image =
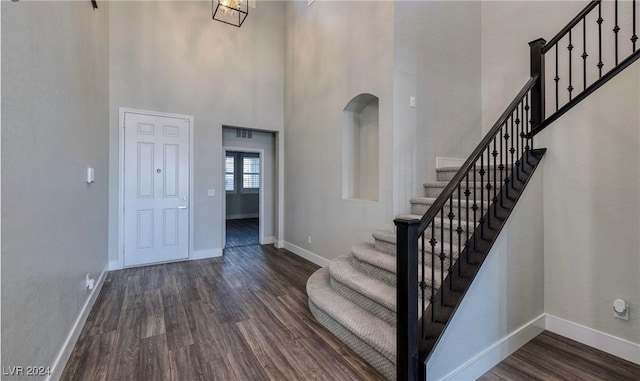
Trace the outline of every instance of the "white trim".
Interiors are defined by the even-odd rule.
[[[285,241],[283,240],[276,240],[274,243],[275,248],[282,249],[283,249],[285,245]]]
[[[291,243],[283,240],[283,248],[319,266],[324,267],[330,265],[330,260],[329,260],[314,253]]]
[[[261,245],[272,244],[273,244],[277,241],[276,240],[275,236],[267,236],[269,237],[264,237],[264,240],[260,242]]]
[[[276,236],[276,248],[283,248],[284,244],[284,180],[285,174],[284,167],[285,169],[284,158],[284,135],[281,131],[275,132],[276,138],[276,147],[277,155],[276,153],[277,170],[276,174],[277,186],[276,185],[277,193],[277,228],[275,232]]]
[[[196,250],[192,252],[190,257],[189,260],[196,260],[209,258],[220,257],[224,254],[222,248],[216,248],[214,249]]]
[[[264,179],[264,149],[227,146],[223,146],[222,149],[223,156],[222,165],[223,166],[222,171],[223,180],[222,184],[224,184],[224,174],[225,176],[224,160],[228,151],[239,152],[258,153],[260,160],[260,178],[259,199],[259,242],[264,242],[264,192],[265,194],[264,187],[265,182]],[[226,194],[223,198],[222,227],[222,246],[226,247],[226,202]]]
[[[545,326],[547,330],[568,338],[629,361],[640,365],[640,344],[629,341],[570,321],[546,313],[546,319]]]
[[[503,338],[487,348],[442,378],[441,380],[466,380],[476,379],[481,376],[536,336],[544,331],[545,321],[545,315],[544,313],[521,326]]]
[[[119,165],[118,169],[119,187],[118,214],[118,222],[119,226],[118,233],[118,269],[124,268],[124,163],[124,135],[123,131],[124,127],[126,113],[138,114],[161,117],[167,117],[179,119],[186,119],[189,123],[189,203],[189,244],[188,253],[190,258],[193,250],[194,234],[194,213],[193,209],[194,201],[194,117],[189,115],[176,114],[119,107],[119,124],[118,128],[119,142]],[[111,269],[111,262],[108,267]]]
[[[466,159],[454,158],[440,157],[436,157],[436,169],[450,167],[459,167],[463,165],[465,163]]]
[[[226,216],[226,220],[244,219],[253,218],[258,218],[260,217],[259,213],[249,213],[245,214],[238,214],[230,215]]]
[[[107,270],[105,269],[100,275],[94,288],[89,295],[79,313],[73,325],[51,367],[51,374],[45,380],[47,381],[60,379],[63,371],[83,328],[87,318],[96,300],[103,285]]]

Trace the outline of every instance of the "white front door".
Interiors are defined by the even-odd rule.
[[[188,119],[165,117],[125,112],[124,117],[124,266],[131,266],[184,259],[189,256],[189,143],[190,123]]]

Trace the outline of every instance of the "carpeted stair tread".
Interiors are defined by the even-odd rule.
[[[383,241],[391,246],[397,245],[396,232],[391,230],[375,230],[372,235],[376,241]],[[454,243],[453,246],[453,252],[457,258],[458,249],[458,245]],[[391,256],[395,259],[395,251],[391,253],[384,252],[384,255]],[[425,248],[427,252],[431,252],[431,246],[427,243],[425,243],[426,248]],[[445,244],[445,253],[448,254],[449,253],[450,245]],[[439,251],[440,244],[438,242],[437,246]],[[421,241],[419,242],[419,250],[420,248]],[[454,241],[458,238],[454,236]]]
[[[354,268],[351,264],[350,256],[335,258],[328,267],[331,277],[350,289],[392,311],[396,311],[396,288],[383,281],[370,277]]]
[[[339,295],[331,288],[329,268],[323,268],[312,274],[307,283],[307,293],[311,303],[349,332],[368,345],[370,349],[382,355],[392,363],[396,364],[396,333],[395,328]],[[351,348],[365,357],[367,357],[361,353],[362,349]]]
[[[352,255],[357,259],[385,270],[394,273],[396,272],[396,258],[385,253],[376,250],[374,244],[370,243],[362,243],[354,246],[352,249]]]
[[[458,171],[459,171],[460,167],[444,167],[436,169],[436,173],[438,181],[448,181],[452,179]],[[485,171],[489,171],[493,172],[494,168],[498,168],[499,172],[499,167],[495,167],[493,165],[489,166],[484,166]],[[506,165],[505,168],[511,171],[511,165]],[[479,171],[481,167],[477,166],[477,171]],[[471,176],[474,174],[471,170]],[[479,176],[479,174],[476,175]]]
[[[441,223],[441,219],[437,217],[436,218],[433,225],[436,227],[436,231],[439,232],[439,228],[444,225],[444,229],[449,229],[450,225],[449,220],[446,215],[449,212],[445,210],[445,215],[443,220],[444,224]],[[401,214],[396,217],[402,219],[421,219],[423,215],[411,214]],[[459,224],[462,229],[466,231],[467,226],[467,222],[465,220],[459,221],[454,218],[453,223],[454,230]],[[468,225],[473,225],[471,221]],[[431,230],[428,227],[427,230]]]
[[[443,188],[447,186],[450,182],[451,181],[428,181],[422,184],[425,187]],[[475,183],[475,187],[479,189],[480,188],[484,186],[486,186],[486,182],[475,181],[477,182],[473,183],[475,182],[469,182],[469,189],[473,189]],[[466,182],[463,182],[462,184],[463,192],[466,186]]]
[[[416,204],[433,205],[437,197],[414,197],[410,199],[410,204]],[[458,200],[454,198],[453,202],[454,208],[454,212],[457,210]],[[461,204],[463,207],[467,204],[463,197]],[[483,203],[485,208],[490,204],[486,201],[481,202]],[[472,196],[469,201],[469,205],[473,204]],[[480,201],[478,199],[476,204],[480,205]],[[448,202],[446,205],[449,206]]]

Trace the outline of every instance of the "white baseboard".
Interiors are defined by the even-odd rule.
[[[442,378],[441,380],[475,380],[499,363],[544,330],[545,322],[545,313],[526,323],[508,335],[481,352]]]
[[[283,248],[290,251],[299,256],[319,266],[324,267],[329,265],[330,261],[325,258],[318,255],[312,252],[286,241],[284,241]]]
[[[546,329],[560,335],[621,358],[640,365],[640,344],[629,341],[561,318],[546,313],[545,325]]]
[[[276,242],[276,238],[273,236],[266,236],[268,237],[264,237],[262,243],[261,241],[261,245],[272,244],[274,244]]]
[[[109,260],[108,266],[108,270],[111,271],[115,270],[119,270],[123,267],[120,266],[119,260],[115,259],[117,260]]]
[[[226,220],[244,219],[253,218],[259,218],[259,214],[257,213],[250,213],[246,214],[238,214],[228,215],[226,216]]]
[[[211,258],[217,257],[221,257],[223,254],[223,249],[221,248],[213,248],[215,249],[198,250],[194,250],[191,255],[189,259],[190,260],[195,260]]]
[[[436,169],[450,167],[459,167],[463,165],[465,163],[466,159],[455,158],[437,157],[436,158]]]
[[[274,246],[279,249],[280,249],[284,248],[285,242],[284,240],[277,240],[274,242]]]
[[[93,289],[86,300],[78,315],[58,354],[51,367],[51,374],[45,379],[46,381],[55,380],[59,380],[76,343],[78,339],[90,312],[96,300],[103,285],[107,270],[105,269],[100,275]]]

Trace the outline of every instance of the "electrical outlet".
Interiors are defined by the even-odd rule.
[[[93,289],[95,285],[95,280],[91,278],[89,273],[87,273],[86,276],[86,288],[89,290],[93,290]]]
[[[308,236],[307,240],[308,244],[311,244],[311,236]]]
[[[414,96],[410,96],[410,107],[415,108],[416,106],[416,97]]]

